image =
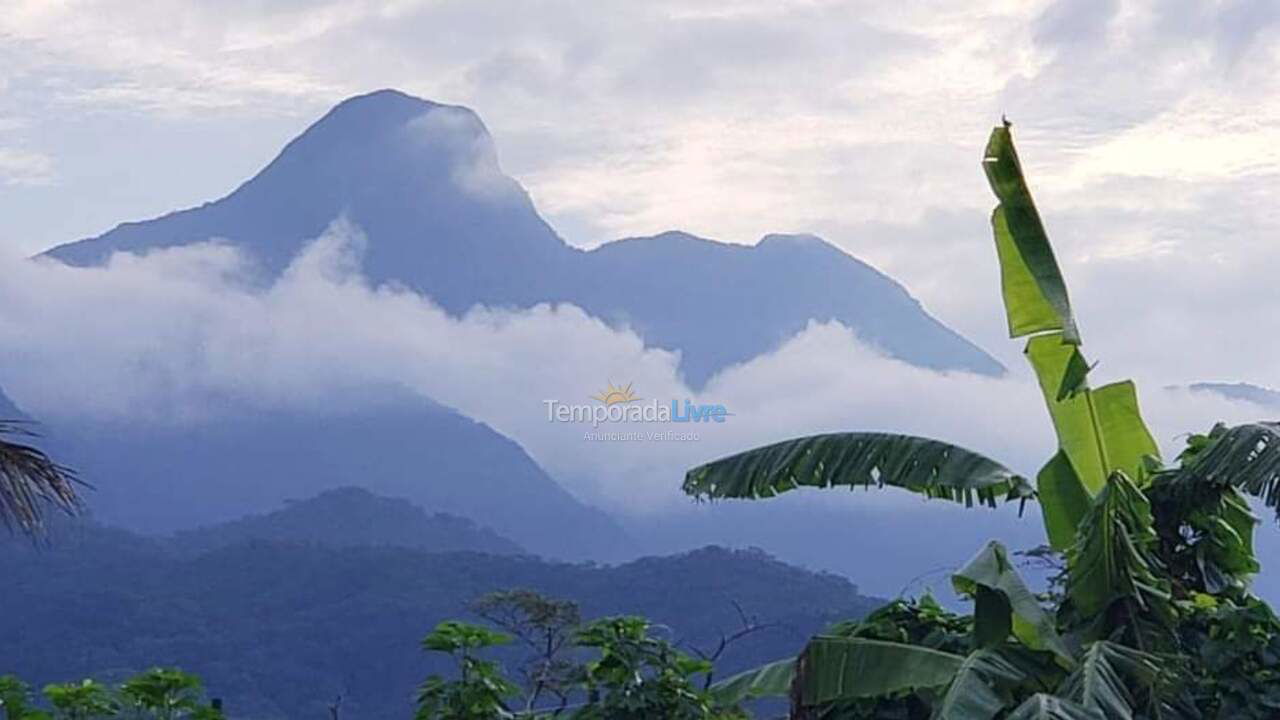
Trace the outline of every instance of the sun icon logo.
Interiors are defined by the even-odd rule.
[[[622,387],[615,386],[609,381],[607,389],[592,398],[603,403],[604,405],[609,406],[616,404],[624,404],[633,402],[640,399],[634,393],[632,389],[632,384]]]

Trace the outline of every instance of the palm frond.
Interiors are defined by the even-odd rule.
[[[803,486],[823,488],[838,487],[900,487],[923,495],[973,505],[975,501],[994,506],[997,499],[1027,499],[1035,494],[1028,482],[1002,465],[979,454],[945,442],[920,437],[885,433],[829,433],[789,440],[727,457],[689,470],[683,488],[686,493],[700,499],[742,498],[753,499],[770,497]]]
[[[1209,435],[1210,444],[1185,462],[1174,481],[1189,483],[1206,482],[1232,485],[1245,493],[1261,499],[1280,516],[1280,422],[1255,422],[1228,428],[1219,425]]]
[[[1085,648],[1076,670],[1063,683],[1059,694],[1102,717],[1120,720],[1155,717],[1168,719],[1198,717],[1198,713],[1181,694],[1179,664],[1177,656],[1150,653],[1109,640],[1093,642]]]
[[[1156,658],[1145,653],[1108,641],[1097,641],[1088,646],[1083,653],[1077,670],[1068,677],[1062,693],[1082,705],[1109,718],[1132,718],[1138,701],[1129,687],[1130,680],[1138,685],[1151,686],[1160,672]]]
[[[967,656],[952,681],[934,709],[933,717],[938,720],[991,720],[1007,706],[1007,695],[1000,692],[1000,688],[1020,684],[1026,677],[1026,672],[1000,654],[999,649],[979,649]]]
[[[57,463],[36,447],[16,440],[16,438],[33,438],[37,436],[22,423],[13,421],[0,421],[0,521],[11,530],[15,528],[30,535],[36,535],[43,529],[46,510],[51,508],[74,514],[81,508],[81,502],[75,486],[80,483],[72,470]]]
[[[1029,698],[1020,705],[1008,716],[1007,720],[1108,720],[1103,715],[1071,701],[1048,694],[1040,693]]]

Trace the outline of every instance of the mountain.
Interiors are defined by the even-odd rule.
[[[1232,400],[1241,400],[1265,407],[1272,408],[1280,408],[1280,392],[1272,389],[1247,383],[1199,382],[1188,386],[1190,390],[1200,392],[1210,392]]]
[[[861,616],[880,602],[863,596],[849,580],[785,565],[760,552],[708,548],[672,557],[648,558],[615,567],[553,563],[534,558],[473,553],[432,553],[396,547],[329,547],[258,541],[234,544],[194,556],[172,552],[163,543],[96,526],[82,526],[42,551],[19,539],[0,538],[0,577],[4,577],[4,612],[0,614],[0,674],[15,673],[37,686],[92,676],[110,682],[155,665],[177,666],[202,676],[213,696],[224,698],[230,717],[258,720],[328,717],[325,705],[341,694],[343,720],[409,717],[414,690],[429,673],[450,671],[445,660],[422,653],[418,641],[443,619],[479,620],[467,612],[467,603],[487,591],[523,587],[580,603],[585,618],[639,613],[666,627],[670,637],[686,648],[713,649],[722,635],[743,627],[736,606],[771,626],[730,646],[718,669],[726,674],[797,652],[806,638],[836,620]],[[497,656],[512,670],[523,657],[509,648]]]
[[[267,409],[230,402],[209,404],[206,416],[175,423],[59,419],[47,429],[46,449],[95,487],[86,493],[89,506],[98,520],[153,534],[165,534],[275,509],[288,500],[355,485],[379,494],[404,498],[427,510],[463,516],[489,527],[533,553],[567,559],[615,559],[635,553],[630,539],[607,515],[578,501],[545,473],[519,445],[486,426],[439,405],[416,398],[375,398],[372,394],[348,405],[336,398],[324,408]]]
[[[526,192],[500,169],[494,142],[474,112],[385,90],[344,100],[292,142],[261,172],[222,199],[148,221],[125,223],[100,236],[51,249],[48,254],[72,265],[99,264],[115,251],[143,252],[218,238],[241,248],[261,262],[265,282],[280,272],[303,245],[341,215],[362,229],[368,238],[363,268],[373,282],[397,281],[426,294],[454,315],[477,304],[526,307],[542,302],[570,302],[615,325],[633,328],[648,345],[681,351],[682,369],[689,383],[700,387],[714,372],[773,349],[814,320],[842,322],[891,355],[922,367],[999,375],[1004,368],[989,355],[929,315],[898,283],[826,242],[811,236],[768,236],[754,246],[729,245],[676,232],[609,243],[587,252],[566,245],[538,214]]]
[[[267,514],[255,515],[225,523],[176,533],[171,543],[186,553],[198,553],[253,541],[264,541],[309,544],[327,547],[401,547],[433,552],[471,551],[501,555],[522,555],[527,553],[519,545],[465,518],[445,513],[428,514],[407,500],[381,497],[361,488],[348,487],[325,491],[313,498],[287,503],[286,507]]]
[[[935,319],[897,282],[832,245],[812,235],[769,235],[753,246],[719,243],[675,231],[651,237],[626,239],[605,244],[580,256],[582,269],[570,300],[594,315],[623,323],[637,331],[651,345],[682,350],[685,378],[698,387],[720,369],[767,352],[804,329],[810,321],[838,321],[856,330],[860,338],[911,364],[938,370],[962,369],[989,375],[1000,375],[1004,368],[987,354]]]

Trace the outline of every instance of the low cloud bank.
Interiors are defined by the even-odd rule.
[[[1020,367],[1005,380],[923,370],[886,357],[841,325],[814,323],[772,352],[721,372],[697,393],[681,380],[676,352],[646,347],[634,332],[612,328],[569,304],[516,310],[476,308],[461,317],[450,317],[428,298],[394,285],[371,286],[359,271],[363,237],[358,229],[339,219],[301,254],[278,281],[266,288],[252,282],[253,264],[233,248],[213,242],[139,255],[117,254],[102,268],[71,268],[52,261],[8,260],[0,272],[0,386],[29,413],[52,424],[63,418],[128,419],[133,422],[164,423],[208,421],[214,399],[269,406],[308,406],[320,411],[350,401],[365,388],[397,386],[456,408],[518,441],[573,493],[616,514],[637,517],[689,508],[678,488],[685,468],[748,447],[808,433],[842,430],[884,430],[921,434],[964,444],[1031,474],[1051,454],[1054,441],[1037,389]],[[1206,429],[1214,420],[1241,421],[1262,414],[1255,406],[1201,393],[1164,390],[1170,379],[1135,374],[1153,431],[1167,453],[1175,453],[1184,432]],[[721,405],[728,414],[721,422],[574,423],[549,421],[547,401],[586,405],[611,385],[631,388],[638,401],[676,409]],[[859,495],[856,501],[904,509],[920,501],[891,493]]]

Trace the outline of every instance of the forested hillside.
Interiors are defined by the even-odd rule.
[[[182,545],[95,526],[61,528],[49,548],[35,548],[27,539],[5,539],[0,546],[0,577],[5,578],[4,613],[0,613],[0,674],[15,673],[35,685],[92,676],[112,682],[154,665],[175,666],[202,676],[212,696],[224,698],[229,715],[236,718],[326,718],[326,706],[341,694],[344,720],[408,717],[416,688],[429,673],[450,671],[442,658],[423,653],[418,643],[440,620],[471,617],[468,604],[487,591],[526,587],[580,603],[584,619],[633,612],[669,628],[669,637],[686,650],[713,650],[722,636],[743,628],[743,614],[764,627],[730,646],[722,657],[721,672],[732,672],[794,652],[808,636],[833,621],[862,615],[877,604],[844,578],[790,567],[761,552],[707,548],[679,556],[643,559],[616,567],[548,562],[530,557],[465,552],[437,553],[395,546],[338,548],[303,542],[246,540],[192,555],[194,537],[230,539],[237,529],[269,526],[261,518],[183,537]],[[507,648],[500,656],[513,669],[522,656]]]

